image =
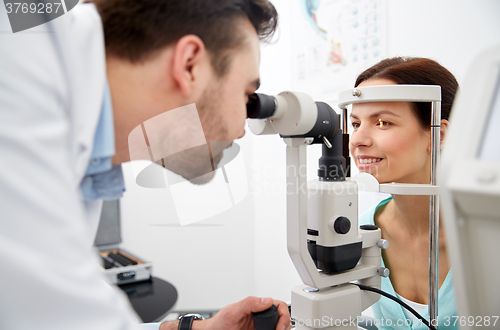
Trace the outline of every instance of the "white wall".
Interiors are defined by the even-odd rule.
[[[439,62],[451,71],[456,77],[460,81],[475,56],[484,49],[500,42],[500,1],[494,0],[434,0],[408,1],[388,0],[388,25],[389,55],[394,56],[403,55],[429,57]]]
[[[194,227],[180,227],[175,225],[176,221],[168,191],[150,191],[134,186],[134,182],[127,178],[127,193],[122,202],[124,245],[132,251],[152,260],[155,266],[154,274],[170,281],[178,288],[180,296],[176,309],[185,310],[216,309],[249,295],[269,296],[288,301],[291,287],[301,283],[286,252],[285,157],[285,145],[278,136],[252,136],[248,131],[246,136],[238,142],[241,146],[247,169],[249,184],[249,194],[245,200],[234,208],[205,221]],[[500,43],[500,0],[388,0],[388,56],[404,55],[429,57],[435,59],[455,74],[459,82],[475,55],[486,47]],[[280,15],[279,41],[262,47],[261,70],[262,87],[259,92],[274,94],[291,88],[290,28],[293,22],[290,16],[290,0],[272,0]],[[313,173],[318,153],[317,148],[311,154],[317,155],[309,159],[310,169]]]

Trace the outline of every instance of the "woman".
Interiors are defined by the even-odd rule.
[[[350,142],[350,151],[360,172],[370,173],[381,183],[392,182],[430,184],[431,143],[430,124],[431,109],[430,103],[401,102],[378,102],[353,105],[351,119],[354,130]],[[397,296],[418,311],[424,318],[428,319],[429,216],[429,196],[413,196],[393,195],[366,212],[360,218],[360,224],[374,224],[381,228],[383,238],[389,241],[390,245],[383,253],[383,262],[391,271],[390,277],[382,279],[382,290]],[[440,85],[442,89],[441,144],[446,136],[449,115],[458,86],[457,81],[451,73],[433,60],[422,58],[405,58],[399,57],[384,60],[363,72],[357,79],[355,86],[360,87],[380,85],[409,84]],[[439,285],[438,307],[439,325],[452,329],[456,309],[444,234],[444,230],[440,230]],[[379,328],[414,329],[428,328],[398,304],[383,296],[374,306],[375,317],[381,322]],[[408,326],[411,320],[413,326]],[[387,326],[391,322],[392,327]]]

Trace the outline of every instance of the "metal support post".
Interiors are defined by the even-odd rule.
[[[430,242],[429,253],[429,297],[428,301],[429,305],[429,322],[437,327],[438,313],[438,301],[439,279],[439,195],[430,195],[429,219],[430,223],[429,230],[429,238]],[[432,145],[431,154],[431,176],[430,185],[437,185],[436,177],[440,154],[441,126],[441,102],[432,102],[431,119],[431,141]]]

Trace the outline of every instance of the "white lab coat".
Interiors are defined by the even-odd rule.
[[[85,205],[81,200],[79,185],[88,165],[94,135],[100,112],[105,80],[105,65],[104,46],[101,22],[93,4],[79,4],[75,9],[50,23],[12,35],[4,6],[0,5],[0,330],[47,329],[53,330],[64,329],[128,329],[134,327],[135,317],[126,297],[115,288],[108,286],[102,279],[96,254],[91,250],[101,204]]]

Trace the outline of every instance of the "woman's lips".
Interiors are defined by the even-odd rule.
[[[374,167],[378,166],[383,160],[383,158],[371,157],[358,157],[357,160],[357,165],[359,170],[367,170]]]

